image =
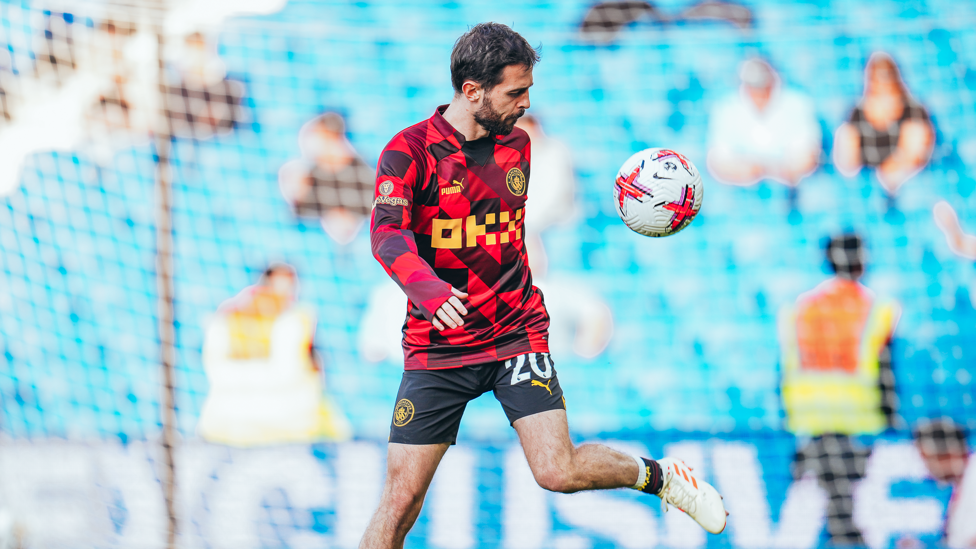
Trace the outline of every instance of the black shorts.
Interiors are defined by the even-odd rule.
[[[462,415],[468,402],[491,390],[504,409],[510,424],[523,417],[550,410],[565,409],[565,403],[552,360],[548,353],[531,353],[502,361],[440,370],[409,370],[404,372],[397,397],[389,441],[395,443],[420,445],[446,443],[455,444]]]

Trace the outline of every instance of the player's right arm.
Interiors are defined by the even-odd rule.
[[[378,167],[370,232],[372,253],[387,273],[398,285],[421,312],[440,331],[446,327],[455,328],[463,324],[461,317],[468,312],[459,300],[468,297],[438,277],[431,266],[419,255],[414,234],[410,227],[414,193],[422,188],[425,178],[418,173],[422,168],[421,163],[414,158],[408,144],[401,136],[397,136],[382,153]]]

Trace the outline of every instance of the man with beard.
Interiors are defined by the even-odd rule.
[[[378,166],[371,232],[372,253],[409,298],[403,332],[405,369],[394,410],[388,449],[388,472],[382,499],[361,543],[360,548],[399,548],[418,515],[435,470],[450,445],[454,444],[466,403],[492,390],[518,435],[537,484],[550,491],[561,492],[629,487],[661,497],[665,511],[669,503],[685,511],[711,533],[723,531],[727,514],[717,490],[693,476],[685,463],[671,457],[657,460],[627,455],[597,444],[574,446],[569,435],[564,401],[547,344],[549,319],[541,292],[533,285],[523,238],[526,196],[530,170],[529,136],[514,124],[530,105],[528,88],[533,84],[532,69],[540,57],[524,38],[501,23],[479,24],[458,39],[451,55],[453,102],[437,108],[432,117],[397,134],[382,152]]]

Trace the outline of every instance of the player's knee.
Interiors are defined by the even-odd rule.
[[[398,529],[405,528],[409,529],[412,525],[422,503],[422,498],[418,497],[413,497],[408,494],[395,496],[387,501],[387,508],[388,516]]]
[[[561,493],[571,493],[579,490],[570,472],[565,469],[557,467],[546,467],[534,472],[534,476],[539,486],[546,490]]]
[[[576,492],[580,489],[575,483],[575,462],[572,452],[567,452],[560,449],[528,456],[530,468],[536,481],[540,487],[553,492],[566,493]]]
[[[387,495],[385,503],[392,514],[402,520],[411,515],[413,511],[423,503],[424,495],[422,491],[416,490],[412,490],[406,486],[399,489],[393,490]]]

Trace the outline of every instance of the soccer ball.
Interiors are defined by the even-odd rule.
[[[703,184],[699,171],[686,157],[669,149],[651,148],[634,154],[623,164],[618,173],[614,187],[614,202],[617,213],[630,229],[645,236],[660,237],[672,235],[688,226],[700,210],[703,198]]]

